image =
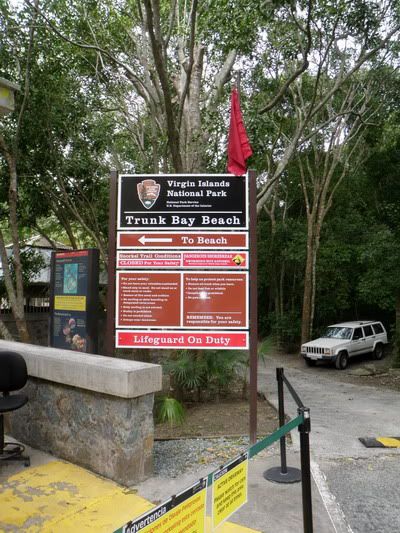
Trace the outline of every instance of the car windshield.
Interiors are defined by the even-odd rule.
[[[352,331],[354,331],[350,328],[346,327],[328,327],[324,334],[322,335],[323,337],[339,339],[351,339]]]

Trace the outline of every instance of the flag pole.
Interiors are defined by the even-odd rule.
[[[248,311],[250,317],[249,338],[250,336],[249,349],[250,383],[249,408],[250,414],[249,426],[250,442],[254,444],[257,438],[257,375],[258,353],[257,308],[257,207],[256,174],[254,170],[248,171],[246,162],[253,152],[250,145],[245,128],[240,107],[239,95],[240,73],[238,70],[235,77],[237,81],[232,86],[231,101],[231,113],[228,140],[228,154],[227,171],[241,177],[247,174],[249,191],[249,206],[250,222],[249,226],[250,256],[249,272],[250,284],[249,292],[250,304]]]
[[[241,74],[240,70],[235,73],[235,78],[234,85],[235,85],[238,92],[239,100],[240,98],[240,90]]]

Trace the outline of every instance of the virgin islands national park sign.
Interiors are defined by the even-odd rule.
[[[223,174],[218,175],[120,175],[118,201],[119,210],[118,215],[119,229],[168,229],[172,228],[181,229],[187,228],[194,229],[203,229],[208,228],[217,229],[228,228],[232,230],[237,229],[247,229],[248,219],[246,209],[247,203],[247,178]]]

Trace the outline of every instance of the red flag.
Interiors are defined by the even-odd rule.
[[[235,86],[232,90],[231,99],[231,109],[230,124],[228,140],[228,163],[227,168],[230,173],[237,175],[241,175],[245,174],[247,169],[246,160],[253,154],[243,122],[242,115],[240,108],[239,95]]]

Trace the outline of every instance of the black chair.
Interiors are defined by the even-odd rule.
[[[24,395],[16,394],[10,396],[10,392],[16,391],[24,387],[27,381],[28,377],[26,364],[24,359],[19,353],[8,351],[0,352],[0,461],[9,461],[13,460],[24,461],[26,467],[31,463],[29,457],[23,455],[25,447],[20,444],[14,443],[6,443],[4,439],[4,414],[16,410],[23,406],[28,402],[28,398]]]

